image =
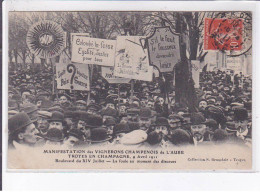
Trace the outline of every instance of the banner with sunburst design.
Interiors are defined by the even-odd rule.
[[[27,34],[26,41],[29,48],[30,52],[36,55],[41,58],[47,59],[48,58],[52,58],[58,56],[66,46],[66,32],[64,32],[61,26],[57,23],[52,21],[46,20],[35,23],[31,28],[30,28]]]

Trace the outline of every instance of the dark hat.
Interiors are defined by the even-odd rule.
[[[252,110],[252,101],[247,101],[249,102],[244,102],[244,107],[248,110]]]
[[[170,137],[171,144],[172,142],[174,145],[178,145],[189,144],[191,136],[190,135],[188,132],[182,129],[177,129],[173,130],[173,131]]]
[[[86,121],[87,122],[90,115],[90,114],[85,111],[76,111],[75,114],[75,118],[78,120]]]
[[[63,96],[64,96],[69,100],[71,100],[71,96],[69,96],[69,95],[65,93],[60,93],[62,94],[58,94],[58,96],[59,98]]]
[[[109,136],[108,133],[108,129],[106,128],[98,127],[100,128],[95,128],[91,129],[91,133],[90,140],[92,143],[98,143],[107,141],[111,139],[112,137],[113,136]]]
[[[101,106],[97,104],[91,104],[87,106],[87,110],[92,110],[99,111],[101,108]]]
[[[227,132],[225,130],[221,129],[218,129],[214,131],[213,137],[213,141],[220,142],[227,140],[229,136]]]
[[[213,114],[219,115],[223,115],[224,114],[222,109],[220,107],[214,106],[208,106],[207,109],[208,113]]]
[[[121,86],[120,87],[120,92],[124,92],[128,91],[128,90],[127,86],[123,85]]]
[[[218,125],[216,121],[213,119],[207,119],[205,123],[205,125],[213,129],[214,130],[218,129]]]
[[[184,118],[181,116],[177,114],[171,114],[171,116],[170,114],[168,118],[171,119],[175,119],[181,121],[183,121]]]
[[[190,117],[191,125],[195,125],[204,124],[205,122],[205,118],[202,114],[198,113],[192,113]]]
[[[38,116],[42,118],[49,119],[51,118],[52,113],[51,113],[47,111],[38,111]]]
[[[9,100],[8,103],[8,110],[17,110],[18,109],[18,105],[17,101],[13,100]]]
[[[41,105],[40,109],[44,110],[48,110],[53,104],[53,102],[49,100],[45,100],[47,99],[43,100],[41,103]]]
[[[64,113],[64,110],[62,108],[55,106],[48,109],[49,112],[59,112]]]
[[[111,98],[113,97],[109,98],[107,96],[105,104],[111,104],[109,103],[114,104],[115,104],[115,102],[113,98]]]
[[[75,104],[81,104],[87,106],[87,103],[83,100],[79,100],[75,102],[77,103]]]
[[[85,122],[86,122],[86,126],[90,128],[96,128],[102,126],[103,122],[102,121],[102,117],[98,115],[96,115],[88,114],[88,117],[86,117]]]
[[[14,110],[9,110],[8,113],[8,118],[9,118],[17,114],[18,113],[20,113],[18,111]]]
[[[131,108],[127,109],[127,115],[135,115],[139,114],[140,110],[141,109],[134,108]]]
[[[235,125],[235,123],[233,122],[226,122],[226,131],[229,132],[236,132],[237,131]]]
[[[152,116],[152,111],[148,108],[143,108],[140,110],[139,117],[142,118],[151,118]]]
[[[50,129],[49,129],[45,137],[47,140],[55,142],[62,142],[64,139],[64,135],[61,130],[60,130],[56,128],[52,128]]]
[[[29,103],[27,104],[26,104],[21,108],[21,112],[24,112],[28,114],[34,112],[38,110],[38,107],[36,105]]]
[[[105,120],[104,125],[107,126],[112,126],[116,125],[116,123],[115,119],[111,118],[109,118]]]
[[[21,95],[17,94],[14,94],[12,97],[12,99],[18,102],[22,102],[22,98]]]
[[[157,117],[156,122],[155,120],[155,125],[158,126],[169,126],[168,120],[164,117]]]
[[[114,134],[122,133],[126,133],[131,132],[131,129],[130,129],[128,124],[126,123],[118,123],[120,124],[116,124],[114,128]]]
[[[234,109],[234,120],[237,120],[242,121],[248,119],[248,111],[244,108],[236,108],[238,109]]]
[[[52,95],[51,94],[47,92],[43,91],[41,93],[40,91],[36,97],[36,99],[41,96],[44,97]]]
[[[72,118],[76,117],[76,112],[74,111],[68,111],[68,110],[64,112],[64,118]]]
[[[32,121],[26,113],[22,112],[23,113],[18,113],[8,119],[8,126],[9,134],[11,134],[29,125],[35,121]]]
[[[77,129],[73,129],[69,131],[68,136],[73,136],[77,138],[82,141],[86,140],[85,139],[85,135],[81,130]]]
[[[111,108],[107,108],[103,110],[102,109],[101,115],[103,116],[107,116],[116,117],[117,115],[117,110]]]
[[[162,139],[162,135],[161,134],[156,132],[157,131],[152,131],[154,132],[149,133],[147,138],[147,142],[151,145],[159,144],[160,143]]]
[[[44,101],[46,98],[43,96],[40,96],[36,97],[36,101],[35,99],[36,103],[38,101]]]
[[[62,122],[64,121],[64,114],[60,112],[56,111],[53,111],[55,112],[52,112],[51,119],[50,117],[49,122],[55,121]]]

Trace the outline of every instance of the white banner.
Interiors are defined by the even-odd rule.
[[[114,58],[115,54],[116,42],[115,40],[110,40],[93,38],[87,37],[77,36],[73,36],[72,41],[72,57],[71,61],[73,62],[80,63],[89,64],[93,64],[105,66],[114,66]]]
[[[75,90],[79,90],[88,91],[90,90],[89,79],[89,74],[88,65],[84,64],[68,63],[60,63],[56,64],[56,71],[57,87],[58,89]]]
[[[243,62],[241,57],[227,57],[226,60],[226,67],[227,69],[231,69],[234,70],[235,74],[240,74],[238,73],[242,72],[242,70]]]
[[[158,27],[160,28],[155,28],[154,32],[151,36],[147,38],[148,40],[148,45],[150,64],[156,66],[160,71],[161,72],[169,72],[173,71],[174,66],[180,61],[180,54],[179,39],[179,35],[178,35],[171,31],[170,27]]]
[[[143,49],[141,42],[142,39],[145,39],[145,37],[139,36],[118,36],[117,39],[116,55],[115,60],[115,65],[114,74],[119,77],[121,77],[146,81],[152,81],[153,70],[153,66],[149,66],[148,53],[147,49]]]
[[[128,82],[132,79],[126,78],[121,78],[114,75],[114,67],[102,67],[102,77],[106,79],[109,83],[130,83]]]
[[[200,61],[198,60],[191,60],[192,70],[192,74],[193,80],[195,84],[194,86],[195,88],[199,88],[199,83],[200,67]]]

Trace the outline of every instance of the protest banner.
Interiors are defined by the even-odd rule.
[[[179,37],[178,35],[171,31],[170,27],[158,27],[160,28],[155,28],[154,32],[151,36],[147,38],[148,42],[148,49],[149,55],[150,65],[156,66],[162,73],[165,72],[171,72],[176,64],[180,59]]]
[[[199,83],[200,71],[200,61],[198,60],[191,60],[192,70],[192,74],[193,80],[195,84],[194,86],[195,88],[199,88],[200,87]]]
[[[90,89],[89,78],[89,74],[88,65],[84,64],[70,63],[57,63],[56,66],[56,73],[57,85],[57,89],[74,90],[78,90],[89,91]]]
[[[132,79],[125,78],[121,78],[114,75],[114,67],[102,67],[101,69],[102,73],[102,77],[108,81],[108,83],[130,83],[128,82]]]
[[[242,66],[243,62],[242,57],[227,57],[226,60],[226,67],[227,69],[231,69],[233,70],[235,74],[240,74],[238,73],[242,72],[242,68],[243,70]]]
[[[71,61],[73,62],[80,63],[89,64],[93,64],[105,66],[114,66],[114,58],[115,54],[116,42],[115,40],[110,40],[93,38],[87,37],[77,36],[73,36],[72,43],[72,57]]]
[[[115,61],[115,67],[114,72],[115,76],[127,78],[140,80],[147,81],[152,81],[153,69],[150,65],[149,67],[148,53],[146,49],[144,49],[141,43],[141,39],[143,39],[146,37],[138,36],[118,36],[117,39],[117,43]]]
[[[62,27],[58,24],[52,21],[46,20],[35,23],[31,28],[30,28],[27,34],[26,38],[26,42],[30,52],[34,54],[40,58],[46,59],[55,57],[59,55],[62,52],[66,45],[66,32],[63,31]]]

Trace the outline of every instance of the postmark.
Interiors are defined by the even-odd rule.
[[[205,18],[204,39],[204,49],[207,50],[213,50],[232,51],[237,51],[242,50],[243,44],[243,30],[244,26],[243,23],[243,19],[239,18],[235,19],[217,18]]]

